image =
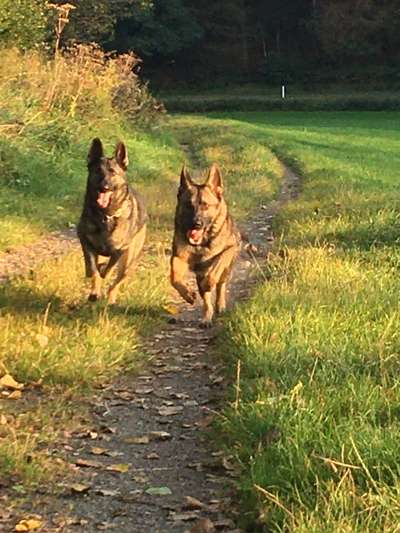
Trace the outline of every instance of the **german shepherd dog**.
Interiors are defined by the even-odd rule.
[[[125,174],[128,164],[128,156],[126,146],[121,142],[117,143],[114,156],[110,158],[105,157],[103,147],[99,138],[95,138],[92,142],[88,155],[88,175],[87,186],[83,209],[77,229],[77,233],[82,247],[85,262],[86,276],[91,278],[91,289],[88,301],[95,301],[101,297],[102,278],[106,277],[113,267],[117,264],[117,271],[116,278],[109,289],[108,296],[109,303],[115,303],[118,291],[120,286],[126,278],[129,271],[137,261],[142,251],[145,239],[147,215],[141,197],[128,185]],[[99,255],[110,259],[103,263],[99,264]]]
[[[202,327],[211,327],[214,311],[212,300],[212,291],[216,287],[216,310],[218,314],[224,312],[226,307],[226,285],[229,280],[234,262],[240,250],[241,238],[232,218],[229,214],[227,205],[223,196],[223,187],[221,174],[217,165],[213,164],[210,169],[205,183],[201,185],[194,183],[185,167],[182,168],[175,218],[175,227],[171,263],[171,284],[188,303],[193,304],[196,298],[196,292],[190,289],[184,280],[189,270],[195,273],[199,293],[204,301]]]

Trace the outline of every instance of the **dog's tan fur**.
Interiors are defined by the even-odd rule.
[[[218,167],[215,163],[210,169],[205,183],[201,185],[195,184],[184,166],[182,170],[175,219],[175,226],[171,264],[171,282],[174,287],[185,300],[192,304],[196,298],[196,292],[190,289],[187,284],[186,277],[189,271],[194,272],[199,292],[203,300],[203,319],[202,324],[206,327],[211,325],[214,314],[214,306],[212,300],[212,292],[216,288],[216,313],[222,313],[226,307],[226,287],[229,280],[234,262],[240,250],[240,235],[230,214],[223,193],[222,177]],[[191,235],[191,230],[202,241],[194,246],[187,237]],[[201,220],[204,229],[192,230],[194,220]]]

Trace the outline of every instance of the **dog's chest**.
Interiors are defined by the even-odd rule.
[[[115,217],[105,217],[101,220],[90,223],[90,227],[88,228],[87,237],[97,252],[102,255],[110,255],[116,251],[122,249],[126,246],[127,236],[127,229],[129,225],[127,220]]]

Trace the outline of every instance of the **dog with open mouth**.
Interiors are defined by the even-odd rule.
[[[202,326],[207,327],[211,326],[214,313],[214,307],[212,299],[213,290],[216,289],[216,310],[218,314],[224,312],[226,307],[226,287],[231,275],[234,262],[240,251],[241,239],[240,234],[229,212],[228,207],[223,195],[223,186],[221,173],[218,165],[214,164],[210,168],[205,184],[195,184],[184,165],[181,172],[176,211],[171,263],[171,284],[187,302],[193,304],[196,298],[196,292],[187,285],[186,277],[189,271],[195,274],[199,293],[203,300],[203,313]]]
[[[126,147],[121,141],[117,143],[113,157],[109,158],[105,156],[102,141],[98,138],[94,138],[91,144],[88,155],[88,177],[83,209],[77,229],[77,233],[82,247],[85,262],[86,276],[91,278],[91,288],[89,300],[94,301],[101,297],[102,287],[102,280],[116,265],[117,271],[116,277],[108,292],[108,299],[110,303],[115,303],[118,291],[128,274],[137,262],[142,251],[145,239],[147,215],[143,202],[139,194],[128,184],[125,173],[128,165],[128,155]],[[100,264],[99,257],[109,258]]]

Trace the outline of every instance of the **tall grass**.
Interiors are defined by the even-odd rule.
[[[259,140],[263,139],[292,164],[304,176],[304,189],[300,198],[279,215],[275,230],[282,250],[276,248],[268,258],[271,281],[261,286],[250,302],[237,308],[226,324],[219,351],[229,362],[234,377],[237,361],[241,361],[240,401],[238,410],[228,408],[222,428],[224,439],[230,434],[229,450],[236,456],[242,472],[239,485],[246,512],[243,521],[251,530],[288,531],[397,531],[400,517],[399,496],[399,390],[398,383],[400,343],[398,294],[399,290],[398,207],[400,196],[397,164],[400,135],[396,114],[303,114],[235,115]]]
[[[107,56],[99,49],[93,46],[75,46],[52,61],[35,51],[23,53],[15,49],[1,49],[2,59],[0,69],[0,249],[36,239],[49,229],[62,228],[76,221],[85,184],[85,162],[88,144],[93,136],[100,136],[114,144],[117,138],[132,137],[132,126],[150,122],[157,124],[159,107],[146,88],[131,71],[138,59],[132,54],[113,58]],[[170,141],[160,134],[154,141],[161,148]],[[142,142],[137,133],[138,151]],[[142,135],[146,139],[149,143],[149,135]]]

